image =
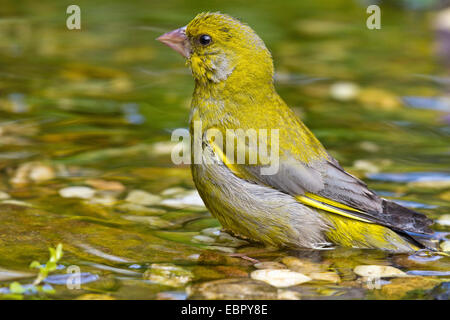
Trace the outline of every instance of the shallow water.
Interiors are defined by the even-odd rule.
[[[187,298],[348,299],[424,299],[448,297],[449,258],[394,255],[378,251],[339,248],[325,251],[269,251],[219,233],[219,224],[205,209],[195,192],[188,167],[172,165],[170,133],[173,129],[186,127],[193,81],[180,56],[153,40],[162,33],[186,24],[197,12],[219,10],[241,18],[256,30],[273,53],[278,91],[343,166],[366,182],[383,197],[395,200],[441,222],[433,227],[444,238],[449,230],[450,170],[447,58],[438,55],[435,49],[444,38],[437,36],[432,26],[439,11],[428,8],[413,10],[414,1],[404,1],[402,6],[382,6],[382,30],[368,30],[365,26],[366,13],[361,1],[291,1],[274,4],[270,1],[256,1],[253,6],[229,0],[226,4],[216,1],[169,1],[150,3],[146,1],[79,1],[82,12],[82,31],[69,31],[65,28],[66,4],[60,1],[27,1],[2,3],[3,14],[0,18],[0,236],[0,298],[10,298],[7,287],[13,280],[29,286],[36,275],[28,266],[34,259],[44,264],[48,259],[48,248],[63,243],[64,254],[59,267],[44,283],[54,290],[39,292],[32,288],[16,298],[48,298],[183,299]],[[245,254],[261,262],[278,262],[282,268],[297,260],[297,271],[307,274],[332,273],[328,280],[314,280],[282,290],[248,278],[256,268],[251,261],[227,255],[232,252]],[[376,288],[353,272],[357,265],[382,265],[395,267],[415,277],[383,279]],[[70,289],[65,285],[69,266],[79,266],[81,273],[81,289]],[[65,189],[74,185],[88,188]]]

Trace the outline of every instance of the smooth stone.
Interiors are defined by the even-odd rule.
[[[177,195],[183,193],[185,193],[187,190],[183,188],[179,187],[172,187],[174,188],[170,188],[163,190],[160,194],[163,196],[172,196]]]
[[[221,228],[219,227],[215,227],[213,228],[208,228],[201,230],[201,233],[207,236],[213,236],[215,237],[220,235],[221,233]]]
[[[5,200],[11,198],[11,196],[5,192],[1,191],[0,192],[0,200]]]
[[[285,269],[265,269],[253,271],[250,275],[252,279],[257,280],[263,281],[275,287],[279,288],[283,288],[298,285],[312,280],[311,278],[301,273]]]
[[[162,199],[161,197],[142,190],[132,190],[127,196],[125,200],[126,201],[132,203],[146,206],[151,205],[159,204],[160,203]]]
[[[125,186],[121,183],[116,181],[111,181],[99,179],[90,179],[86,181],[86,184],[94,188],[99,190],[114,191],[120,192],[124,190],[125,190]]]
[[[372,278],[377,277],[375,278],[392,277],[408,277],[408,275],[404,272],[396,268],[390,266],[376,265],[361,265],[354,268],[354,272],[359,276],[363,277]]]
[[[10,181],[13,184],[26,184],[30,182],[30,181],[39,182],[50,180],[55,178],[56,176],[55,170],[50,166],[46,164],[39,162],[28,162],[20,165],[13,176]]]
[[[192,191],[186,193],[180,197],[173,198],[169,199],[166,199],[161,202],[161,204],[166,206],[181,209],[181,208],[194,207],[200,207],[204,208],[205,206],[203,201],[200,196],[196,190],[192,190]]]
[[[436,221],[436,223],[441,224],[439,225],[450,226],[450,214],[443,214],[445,215],[441,215]]]
[[[450,252],[450,240],[449,240],[442,242],[440,245],[442,251],[446,252]]]
[[[338,82],[331,85],[330,89],[330,93],[331,97],[337,100],[342,101],[348,101],[353,99],[356,98],[360,90],[357,84],[349,82]]]
[[[291,290],[287,290],[280,289],[278,292],[277,298],[280,300],[301,300],[301,293],[296,291]]]
[[[305,273],[320,272],[326,270],[327,266],[323,264],[314,263],[306,259],[302,260],[296,257],[290,256],[286,257],[285,257],[280,261],[284,264],[291,270],[296,272]]]
[[[273,300],[277,298],[277,289],[263,282],[247,278],[239,278],[233,279],[224,279],[205,282],[187,287],[187,291],[190,299],[226,300]]]
[[[232,247],[227,247],[212,245],[208,246],[207,245],[206,249],[213,250],[222,251],[220,252],[229,253],[235,253],[236,251],[236,249]]]
[[[412,277],[408,278],[400,278],[394,279],[388,284],[383,285],[378,293],[389,299],[400,299],[406,296],[410,291],[417,290],[428,290],[433,288],[441,282],[439,280],[428,277]]]
[[[50,180],[55,178],[55,172],[53,168],[47,165],[37,165],[30,170],[29,176],[31,180],[38,182]]]
[[[193,279],[193,275],[191,271],[182,268],[173,264],[166,263],[168,264],[152,264],[149,269],[145,272],[143,276],[145,280],[149,280],[156,283],[169,286],[176,287],[180,287],[185,285]]]
[[[203,235],[196,235],[192,237],[192,241],[198,243],[200,243],[211,244],[215,242],[215,239],[211,237]]]
[[[74,187],[69,187],[61,189],[59,191],[60,196],[64,198],[72,198],[89,199],[93,197],[95,195],[96,191],[93,189],[89,187],[81,186],[72,186]]]

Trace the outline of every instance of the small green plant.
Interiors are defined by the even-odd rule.
[[[38,292],[52,292],[52,289],[50,290],[46,288],[39,285],[48,275],[51,272],[57,269],[57,265],[58,261],[62,258],[63,254],[63,247],[60,242],[55,248],[49,247],[50,257],[46,264],[42,265],[38,261],[34,261],[30,264],[30,268],[36,268],[40,270],[36,278],[33,282],[31,287],[22,285],[18,282],[12,282],[9,286],[9,291],[11,296],[17,299],[21,299],[23,294],[27,291],[33,289]]]
[[[61,243],[59,243],[56,248],[49,248],[50,253],[50,257],[48,261],[45,265],[41,265],[38,261],[34,261],[30,264],[30,268],[35,268],[39,269],[39,273],[37,277],[33,283],[33,285],[37,285],[43,281],[48,275],[51,272],[57,269],[57,262],[62,258],[63,254],[63,247]]]

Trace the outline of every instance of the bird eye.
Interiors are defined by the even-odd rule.
[[[202,45],[209,45],[207,44],[211,43],[212,39],[209,35],[205,34],[199,37],[199,43]]]

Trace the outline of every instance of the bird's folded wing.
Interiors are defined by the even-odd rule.
[[[228,159],[222,148],[209,141],[218,158],[236,175],[241,178],[256,183],[266,185],[292,195],[300,202],[309,206],[349,218],[369,223],[375,223],[387,226],[397,230],[423,234],[428,234],[432,231],[427,227],[433,222],[424,215],[405,208],[390,201],[378,197],[375,193],[368,189],[366,184],[340,167],[337,161],[330,156],[322,161],[310,164],[306,164],[292,158],[280,159],[277,172],[271,175],[265,175],[261,174],[262,165],[235,164],[232,160]],[[258,152],[250,149],[246,152]]]

